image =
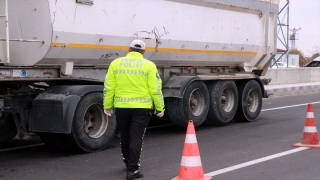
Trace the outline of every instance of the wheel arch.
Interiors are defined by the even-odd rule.
[[[163,96],[166,97],[170,97],[183,98],[183,95],[186,90],[186,89],[190,83],[200,79],[196,76],[174,76],[169,79],[162,88]]]
[[[264,84],[260,77],[256,75],[256,80],[261,88],[262,93],[262,97],[264,98],[268,98],[268,96],[267,92],[264,87]]]
[[[40,94],[33,100],[32,107],[30,114],[29,129],[32,132],[37,132],[58,133],[67,134],[71,133],[72,124],[74,116],[74,113],[81,98],[82,97],[89,93],[98,92],[103,92],[103,85],[76,85],[72,86],[64,85],[60,85],[58,86],[54,86],[47,89]]]
[[[168,114],[170,118],[173,123],[179,126],[186,127],[189,120],[193,120],[195,127],[199,126],[204,122],[206,117],[209,110],[209,93],[207,87],[203,81],[194,80],[189,83],[186,87],[184,91],[181,91],[183,97],[179,98],[175,97],[171,97],[167,98],[166,105],[168,108]]]

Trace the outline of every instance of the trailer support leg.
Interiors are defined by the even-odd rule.
[[[31,137],[28,133],[27,126],[27,122],[25,114],[25,108],[28,109],[28,107],[30,104],[30,102],[28,98],[20,97],[5,97],[4,100],[4,108],[3,112],[6,113],[11,113],[17,129],[17,133],[18,131],[16,138],[21,139],[30,139]],[[19,117],[18,115],[19,113]]]
[[[13,112],[12,113],[13,118],[15,122],[18,132],[16,137],[19,139],[30,139],[31,137],[28,133],[26,126],[26,122],[25,117],[23,110],[22,109],[22,113],[20,110],[20,115],[19,117],[21,118],[18,118],[17,113]]]

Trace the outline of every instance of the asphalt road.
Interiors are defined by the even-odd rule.
[[[308,103],[314,102],[313,107],[316,120],[320,118],[320,93],[292,96],[263,99],[262,111],[257,121],[248,123],[240,123],[232,122],[225,126],[214,126],[206,124],[196,128],[196,134],[201,157],[204,174],[213,175],[213,180],[304,180],[319,180],[320,149],[292,147],[291,145],[301,141]],[[90,179],[99,180],[119,180],[124,179],[126,171],[125,167],[121,160],[119,138],[115,137],[109,148],[101,152],[85,154],[74,154],[63,151],[55,151],[45,148],[40,139],[36,137],[31,140],[14,140],[0,147],[0,180],[74,180],[86,180]],[[141,162],[145,180],[169,180],[178,175],[184,142],[186,129],[170,125],[162,127],[148,129],[145,138]]]

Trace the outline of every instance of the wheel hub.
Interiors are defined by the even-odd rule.
[[[191,93],[189,100],[189,107],[191,111],[194,116],[199,116],[202,112],[205,106],[204,101],[205,103],[204,96],[201,91],[202,90],[196,89]]]
[[[222,93],[221,98],[221,103],[222,107],[225,112],[229,112],[232,111],[235,101],[235,96],[233,94],[232,90],[228,88],[225,88]]]
[[[85,113],[84,120],[84,130],[89,137],[94,138],[98,138],[102,136],[105,132],[107,128],[108,122],[107,116],[103,113],[103,110],[102,105],[98,104],[94,104],[90,106]]]
[[[198,105],[198,101],[196,99],[192,99],[191,102],[191,106],[194,107]]]
[[[258,96],[256,91],[252,90],[250,91],[249,92],[247,98],[247,106],[249,110],[249,111],[254,112],[257,110],[258,106]]]

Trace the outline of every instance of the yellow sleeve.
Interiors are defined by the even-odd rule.
[[[152,64],[149,71],[148,78],[148,85],[149,91],[154,103],[156,111],[164,111],[164,101],[162,91],[162,82],[158,72],[155,64]]]
[[[104,86],[104,96],[103,103],[104,109],[109,109],[113,107],[115,93],[115,89],[116,85],[114,73],[113,68],[113,63],[111,63],[107,72],[107,73],[105,77]]]

